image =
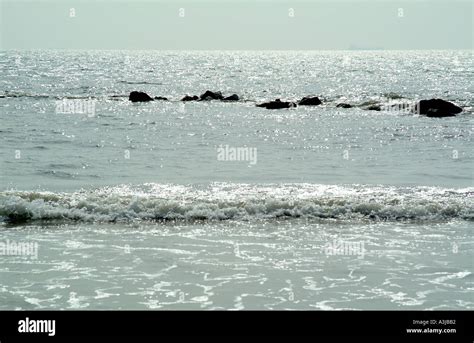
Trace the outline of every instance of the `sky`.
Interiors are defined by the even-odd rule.
[[[463,0],[413,0],[409,1],[381,0],[293,0],[192,0],[0,0],[0,49],[95,49],[210,50],[322,50],[371,49],[473,49],[473,1]]]

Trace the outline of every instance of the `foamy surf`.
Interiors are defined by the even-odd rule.
[[[5,191],[0,193],[0,219],[5,222],[66,221],[93,222],[161,221],[165,220],[188,221],[202,220],[207,221],[236,220],[248,221],[257,220],[269,220],[277,218],[298,218],[358,221],[362,220],[379,221],[443,221],[456,219],[474,221],[474,188],[453,189],[433,187],[406,187],[353,185],[341,186],[310,184],[267,184],[263,185],[214,183],[207,186],[190,186],[167,184],[146,184],[138,186],[123,185],[68,193],[62,193],[23,191]]]

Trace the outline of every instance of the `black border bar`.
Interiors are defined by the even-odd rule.
[[[74,337],[88,342],[92,337],[135,337],[196,336],[206,337],[213,336],[272,336],[352,337],[364,337],[379,340],[383,338],[394,338],[412,341],[439,341],[454,342],[461,341],[474,342],[474,320],[473,311],[0,311],[0,342],[63,340],[67,337]],[[55,336],[51,337],[46,333],[18,333],[20,321],[27,319],[32,320],[55,320]],[[439,333],[438,329],[455,329],[456,332],[443,332]],[[422,329],[417,333],[408,333],[406,329]]]

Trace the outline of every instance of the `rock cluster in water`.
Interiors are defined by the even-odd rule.
[[[281,101],[280,99],[276,99],[276,100],[264,103],[259,104],[255,105],[258,107],[262,107],[268,109],[272,109],[293,108],[299,106],[297,105],[304,106],[317,106],[323,103],[321,101],[318,97],[314,96],[307,96],[302,99],[297,103],[289,101]]]
[[[208,90],[200,96],[194,95],[187,95],[182,98],[181,101],[209,101],[213,100],[232,101],[240,101],[238,94],[233,94],[227,97],[224,97],[221,92],[213,92]],[[146,102],[156,100],[168,101],[168,98],[159,96],[152,98],[147,93],[136,91],[132,91],[129,96],[129,100],[133,102]]]
[[[440,99],[432,99],[428,100],[422,100],[416,103],[414,113],[429,117],[451,117],[462,112],[462,108],[448,101]],[[283,101],[279,99],[272,101],[256,104],[257,107],[269,109],[283,109],[294,108],[298,106],[317,106],[323,103],[317,96],[305,96],[299,102]],[[236,93],[226,97],[219,91],[216,92],[208,90],[199,96],[195,95],[186,95],[180,100],[184,102],[191,101],[211,101],[216,100],[228,102],[240,101],[240,98]],[[168,98],[159,96],[153,98],[144,92],[136,91],[132,91],[129,96],[130,102],[147,102],[157,100],[168,101]],[[376,111],[382,111],[383,106],[379,104],[374,104],[369,102],[358,106],[365,110]],[[347,109],[355,106],[347,103],[340,103],[335,107]]]

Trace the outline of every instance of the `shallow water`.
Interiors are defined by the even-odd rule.
[[[49,226],[35,225],[2,229],[2,235],[12,241],[20,239],[32,239],[39,243],[38,260],[25,257],[11,257],[3,261],[0,270],[2,281],[0,303],[2,308],[29,309],[54,308],[77,309],[365,309],[472,309],[474,305],[472,295],[473,280],[472,265],[472,224],[460,222],[420,224],[374,222],[357,225],[346,223],[293,220],[279,221],[274,220],[254,222],[218,222],[187,225],[174,223],[158,225],[108,224],[69,224]],[[363,243],[363,249],[351,255],[343,255],[331,248],[340,241]]]
[[[474,225],[472,51],[391,52],[95,52],[0,52],[1,80],[0,175],[0,242],[37,242],[37,256],[0,256],[0,309],[80,308],[93,309],[183,308],[230,309],[473,309],[473,231]],[[465,109],[457,117],[436,119],[396,110],[364,111],[363,103],[375,103],[387,106],[436,97],[450,100]],[[256,102],[278,98],[294,101],[311,94],[320,95],[323,106],[273,111],[255,107]],[[203,93],[207,89],[239,94],[242,100],[235,103],[209,102],[181,103],[181,96]],[[93,113],[57,113],[58,101],[77,99],[83,106],[95,100]],[[132,104],[126,98],[131,90],[142,90],[154,96],[167,96],[172,101]],[[219,159],[219,147],[248,148],[255,156],[233,161]],[[340,101],[356,105],[350,109],[335,108]]]

